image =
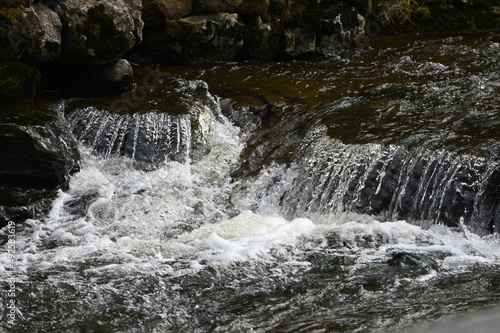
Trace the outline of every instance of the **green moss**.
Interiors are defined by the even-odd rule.
[[[41,74],[37,69],[20,62],[6,62],[1,64],[0,65],[0,103],[5,104],[11,104],[26,101],[31,101],[33,98],[37,90],[41,80]]]
[[[0,15],[2,20],[5,21],[9,22],[17,20],[20,17],[23,10],[23,8],[4,8],[0,9]]]
[[[22,12],[30,5],[30,1],[26,0],[4,0],[2,5],[0,9],[0,23],[6,24],[10,24],[11,22],[16,20],[20,17]]]

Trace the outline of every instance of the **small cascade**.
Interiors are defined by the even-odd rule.
[[[190,157],[191,141],[191,121],[189,115],[172,115],[164,113],[138,113],[131,115],[119,114],[98,110],[92,107],[77,109],[67,115],[67,119],[76,138],[90,148],[103,159],[118,155],[126,156],[138,161],[155,164],[165,161],[173,161],[184,162]]]
[[[267,205],[271,202],[279,203],[279,213],[289,218],[304,216],[317,220],[333,218],[344,212],[351,212],[374,215],[387,220],[403,219],[410,221],[441,223],[458,228],[463,222],[479,234],[498,232],[500,225],[500,200],[499,196],[500,176],[500,163],[497,159],[455,154],[445,151],[433,151],[422,148],[410,150],[402,146],[373,144],[352,144],[348,145],[324,136],[321,129],[315,133],[306,138],[291,166],[284,171],[283,168],[268,169],[260,174],[259,179],[250,186],[250,195],[259,198],[259,203],[254,203],[253,207]]]
[[[147,167],[152,167],[164,161],[185,162],[189,160],[199,160],[205,155],[209,148],[207,144],[207,136],[220,116],[221,112],[218,100],[208,92],[208,87],[205,82],[197,80],[192,81],[171,79],[164,79],[149,87],[150,91],[143,91],[144,95],[139,99],[138,92],[112,100],[102,100],[100,106],[96,107],[96,101],[75,101],[69,102],[66,108],[65,115],[74,136],[101,158],[109,158],[115,156],[126,156]]]

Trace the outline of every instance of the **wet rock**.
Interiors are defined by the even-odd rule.
[[[44,125],[26,126],[9,123],[0,124],[0,176],[3,186],[20,186],[28,188],[55,188],[65,185],[69,179],[69,175],[79,170],[80,158],[76,143],[64,126],[57,121]]]
[[[19,223],[24,221],[27,219],[34,217],[33,211],[31,207],[25,206],[16,206],[12,207],[6,206],[0,206],[0,229],[6,226],[10,220],[15,223]]]
[[[95,69],[95,71],[90,74],[89,83],[93,88],[94,91],[98,93],[116,95],[132,90],[134,82],[134,75],[133,70],[129,62],[123,58],[113,64]]]
[[[413,269],[417,269],[422,268],[431,267],[434,263],[432,259],[428,258],[422,254],[410,253],[402,252],[392,253],[392,257],[388,260],[388,264],[391,266],[403,267]]]
[[[148,170],[156,168],[158,164],[167,161],[175,161],[184,163],[190,160],[200,160],[208,151],[207,137],[218,116],[219,107],[214,97],[208,93],[207,84],[202,81],[189,81],[157,78],[158,80],[145,81],[132,92],[99,107],[85,101],[75,102],[68,106],[65,114],[73,134],[79,141],[90,148],[94,153],[102,158],[109,158],[115,156],[125,156],[131,158],[136,166]],[[154,104],[149,101],[155,100]]]
[[[41,75],[38,70],[23,63],[19,62],[6,62],[4,63],[0,63],[0,104],[14,104],[33,100],[41,79]]]
[[[80,158],[76,142],[65,126],[57,119],[37,124],[19,124],[3,120],[0,124],[0,228],[9,221],[22,222],[28,218],[33,218],[47,214],[50,207],[49,201],[54,197],[57,189],[67,186],[71,174],[79,170],[80,166]]]

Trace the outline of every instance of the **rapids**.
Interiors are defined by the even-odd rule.
[[[143,99],[125,103],[129,110],[116,109],[116,100],[59,101],[53,105],[78,139],[83,160],[81,171],[73,175],[67,189],[57,191],[48,216],[0,229],[1,318],[0,331],[9,332],[391,332],[410,331],[468,315],[461,326],[469,325],[482,333],[495,332],[500,306],[500,242],[497,234],[500,223],[500,99],[500,43],[489,35],[377,37],[369,48],[346,58],[266,64],[235,64],[201,68],[161,67],[154,85],[148,85]],[[456,332],[457,325],[431,326],[428,332]],[[182,102],[182,110],[169,110],[172,99]]]

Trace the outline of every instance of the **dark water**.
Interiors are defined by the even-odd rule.
[[[469,315],[466,319],[434,328],[431,332],[453,332],[468,329],[483,333],[495,331],[500,305],[500,245],[498,240],[500,189],[500,45],[493,35],[460,36],[427,36],[379,37],[365,50],[346,58],[266,64],[239,64],[200,68],[140,68],[136,92],[119,98],[56,103],[53,107],[67,110],[62,116],[80,141],[84,162],[80,173],[74,175],[67,190],[58,192],[48,217],[1,230],[6,242],[9,232],[15,234],[15,257],[9,255],[7,242],[0,256],[3,332],[402,332]]]

